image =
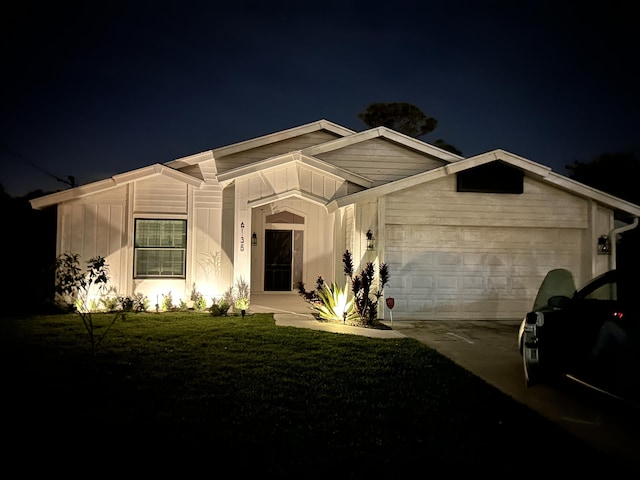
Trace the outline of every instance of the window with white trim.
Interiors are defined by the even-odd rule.
[[[186,220],[164,219],[135,219],[134,265],[134,277],[139,278],[172,277],[185,278],[186,240]]]

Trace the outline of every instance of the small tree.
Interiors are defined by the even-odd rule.
[[[80,268],[79,254],[65,253],[57,257],[55,270],[56,286],[56,299],[67,305],[69,310],[78,313],[89,336],[92,355],[95,358],[98,347],[118,318],[124,318],[124,314],[121,310],[116,312],[105,330],[98,336],[92,313],[98,308],[99,302],[95,299],[108,292],[109,270],[105,258],[98,256],[94,257],[87,261],[87,268],[85,272]]]

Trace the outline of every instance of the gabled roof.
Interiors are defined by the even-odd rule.
[[[333,123],[326,120],[320,120],[311,123],[244,141],[197,154],[188,156],[165,163],[165,165],[175,168],[181,168],[195,164],[206,158],[217,158],[257,148],[262,146],[300,136],[305,134],[323,130],[327,131],[342,137],[351,135],[355,133],[354,131]]]
[[[205,182],[197,178],[161,164],[154,164],[149,166],[138,169],[121,174],[115,175],[108,179],[73,188],[30,200],[32,208],[36,209],[40,209],[66,201],[80,198],[127,184],[133,182],[157,176],[164,176],[199,188]]]
[[[424,142],[387,128],[388,127],[378,127],[333,140],[311,147],[302,150],[301,153],[311,156],[317,155],[349,146],[376,138],[383,138],[411,149],[448,162],[456,162],[465,158]]]
[[[589,198],[617,211],[634,216],[640,216],[639,206],[585,185],[553,172],[550,168],[502,150],[498,149],[469,158],[465,158],[385,127],[378,127],[358,133],[326,120],[321,120],[216,149],[209,150],[161,164],[155,164],[111,177],[111,178],[30,200],[32,208],[39,209],[67,201],[83,197],[139,180],[158,175],[167,176],[198,188],[204,184],[203,180],[177,170],[203,162],[267,145],[318,131],[326,131],[340,137],[317,145],[275,156],[222,173],[218,177],[220,181],[228,183],[240,176],[280,166],[284,163],[293,161],[320,169],[331,175],[338,176],[366,189],[334,200],[326,207],[331,211],[357,201],[366,200],[414,186],[497,160],[513,165],[532,177],[585,198]],[[374,187],[371,179],[328,163],[315,156],[358,144],[372,139],[384,139],[432,158],[447,163],[443,166]]]
[[[554,172],[550,168],[501,149],[498,149],[465,159],[419,174],[336,199],[327,206],[329,212],[356,202],[369,200],[441,178],[488,163],[498,160],[523,170],[526,175],[579,196],[593,200],[609,208],[635,216],[640,216],[640,206],[593,188]]]

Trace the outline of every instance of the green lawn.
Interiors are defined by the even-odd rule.
[[[276,478],[394,478],[425,477],[440,472],[527,476],[527,471],[548,474],[551,467],[567,470],[577,460],[579,471],[593,473],[602,460],[598,454],[549,422],[413,338],[379,339],[276,326],[272,314],[257,314],[245,317],[213,317],[204,312],[130,314],[114,325],[100,345],[95,361],[79,316],[67,315],[1,320],[5,424],[3,431],[5,458],[46,472],[84,470],[88,462],[95,469],[157,474],[177,468],[183,473],[204,471],[207,476],[261,473]],[[111,316],[94,315],[95,324],[106,325]]]

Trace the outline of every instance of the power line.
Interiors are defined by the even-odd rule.
[[[75,188],[76,184],[76,180],[74,176],[68,175],[66,179],[59,177],[36,164],[35,162],[16,151],[4,143],[0,143],[0,149],[1,149],[10,155],[27,163],[36,169],[52,177],[58,181],[67,185],[72,188]]]

